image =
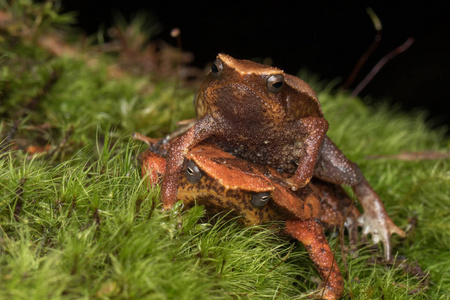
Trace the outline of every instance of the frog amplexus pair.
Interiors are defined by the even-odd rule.
[[[182,201],[187,209],[195,204],[205,205],[206,212],[231,211],[233,215],[238,215],[246,226],[277,220],[284,221],[284,231],[304,244],[323,281],[323,285],[317,295],[325,299],[339,299],[343,293],[343,279],[323,231],[324,227],[337,226],[345,222],[352,240],[356,239],[358,226],[362,227],[362,235],[370,234],[374,243],[383,242],[385,259],[391,260],[391,248],[390,237],[394,232],[402,237],[406,234],[391,221],[379,197],[366,180],[357,165],[346,158],[326,134],[328,126],[316,95],[309,85],[297,77],[286,74],[279,69],[245,60],[239,60],[219,53],[195,99],[197,118],[191,127],[172,135],[170,139],[160,140],[140,137],[151,146],[143,155],[142,174],[148,176],[150,184],[156,185],[162,177],[161,195],[164,209],[171,209],[177,201]],[[363,215],[350,205],[351,201],[340,185],[351,186],[364,211]]]

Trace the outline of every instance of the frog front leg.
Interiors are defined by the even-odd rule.
[[[286,180],[290,187],[294,191],[307,185],[313,176],[314,168],[319,151],[328,129],[328,123],[325,119],[318,117],[306,117],[300,119],[296,125],[301,133],[299,135],[302,140],[295,145],[294,154],[298,158],[297,163],[297,168],[294,175]]]
[[[380,198],[367,181],[356,164],[347,159],[337,146],[326,136],[323,142],[314,172],[314,176],[328,182],[351,186],[354,191],[364,210],[363,214],[359,219],[359,225],[363,227],[363,234],[366,236],[371,233],[374,244],[382,241],[384,248],[385,256],[387,260],[391,260],[391,249],[390,236],[395,233],[404,238],[405,233],[393,223],[387,214],[383,204]]]
[[[320,275],[324,285],[323,290],[319,290],[318,293],[323,299],[331,300],[338,299],[342,296],[344,288],[343,278],[338,267],[326,238],[323,231],[323,228],[320,222],[314,219],[304,220],[292,220],[286,221],[286,231],[296,239],[303,243],[308,252],[311,259],[313,260],[314,264]]]
[[[168,152],[166,169],[161,188],[162,202],[165,209],[170,209],[175,204],[176,200],[178,186],[185,157],[191,148],[205,139],[212,135],[213,131],[212,120],[206,117],[199,120],[188,130],[176,140],[174,140],[170,147]]]

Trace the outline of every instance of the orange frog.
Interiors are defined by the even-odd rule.
[[[304,244],[324,283],[322,288],[317,290],[316,296],[326,299],[339,299],[343,292],[343,279],[323,231],[323,226],[330,228],[340,227],[344,223],[348,230],[352,246],[356,243],[359,212],[356,208],[351,206],[351,200],[340,186],[315,179],[304,187],[295,191],[285,187],[284,182],[287,176],[269,166],[250,162],[227,153],[213,143],[201,143],[190,150],[182,167],[178,183],[176,201],[181,201],[186,209],[196,205],[204,205],[206,213],[211,216],[219,212],[229,211],[228,216],[238,216],[244,225],[255,225],[273,221],[284,221],[284,230],[293,237]],[[142,154],[142,175],[147,177],[149,184],[155,186],[165,176],[167,149],[171,145],[164,145],[157,140],[138,136],[137,138],[146,141],[151,148]]]

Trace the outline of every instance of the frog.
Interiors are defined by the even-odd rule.
[[[283,232],[304,244],[324,284],[311,294],[324,299],[338,299],[342,296],[344,288],[342,276],[331,249],[324,234],[324,229],[337,229],[344,223],[350,236],[351,246],[357,243],[357,221],[361,214],[343,189],[338,185],[325,182],[319,179],[314,179],[305,186],[294,191],[284,184],[287,175],[267,165],[247,161],[224,151],[214,143],[202,142],[191,149],[186,155],[177,189],[177,202],[181,202],[185,210],[197,205],[203,205],[209,218],[217,214],[226,212],[228,218],[236,218],[245,226],[257,225],[272,222],[283,227]],[[142,177],[147,179],[148,186],[158,186],[165,175],[167,160],[167,147],[158,140],[136,135],[137,139],[147,142],[151,147],[141,155]]]
[[[178,137],[168,148],[166,168],[161,190],[162,200],[165,209],[171,209],[176,201],[181,172],[187,153],[198,144],[205,141],[215,144],[224,151],[253,163],[263,164],[291,175],[282,181],[283,185],[295,191],[306,186],[313,177],[333,184],[351,186],[364,211],[357,221],[365,238],[371,237],[373,243],[382,243],[386,261],[392,261],[391,235],[395,234],[405,238],[405,232],[397,227],[388,215],[381,199],[366,179],[357,165],[348,159],[327,134],[329,124],[325,118],[317,95],[309,85],[298,77],[288,74],[278,68],[246,60],[237,59],[225,54],[218,54],[196,96],[194,102],[197,117],[191,126],[171,137]]]

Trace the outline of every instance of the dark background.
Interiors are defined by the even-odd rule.
[[[450,114],[448,90],[450,83],[449,69],[450,65],[450,17],[448,0],[430,1],[243,1],[176,2],[172,1],[105,0],[82,1],[78,0],[63,0],[63,10],[68,11],[78,11],[78,25],[89,34],[95,34],[101,26],[108,28],[113,22],[113,14],[119,12],[127,19],[138,11],[149,11],[162,26],[157,38],[176,44],[169,34],[173,27],[181,28],[183,50],[192,52],[195,56],[194,64],[200,67],[213,60],[219,51],[240,58],[273,58],[273,64],[288,73],[295,74],[302,68],[318,74],[324,79],[330,80],[340,78],[342,85],[357,61],[374,39],[375,30],[365,8],[370,7],[378,14],[383,26],[383,35],[380,45],[370,58],[351,88],[355,87],[377,62],[386,54],[405,42],[408,37],[415,37],[415,43],[404,53],[397,56],[386,65],[361,93],[362,98],[369,95],[372,102],[382,99],[398,104],[405,110],[424,109],[430,113],[428,119],[432,126],[450,126]]]

